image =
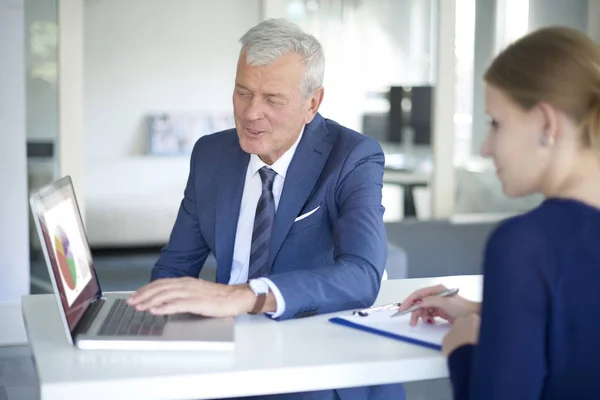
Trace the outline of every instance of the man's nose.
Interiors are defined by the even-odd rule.
[[[251,121],[261,119],[264,117],[264,106],[261,100],[258,96],[254,96],[248,103],[244,113],[245,118]]]

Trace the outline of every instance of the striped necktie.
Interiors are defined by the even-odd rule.
[[[248,279],[252,279],[267,275],[267,263],[269,255],[269,246],[275,215],[275,204],[272,190],[274,179],[277,174],[275,171],[265,166],[260,169],[259,171],[262,182],[262,191],[257,205],[254,222],[251,246]]]

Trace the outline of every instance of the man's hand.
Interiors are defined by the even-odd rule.
[[[245,284],[232,286],[214,283],[190,277],[172,278],[160,279],[150,283],[141,288],[127,300],[128,304],[135,307],[139,311],[145,311],[149,310],[152,314],[161,315],[180,313],[191,313],[211,317],[219,317],[236,316],[251,311],[257,299],[251,289]]]
[[[466,344],[476,344],[478,340],[480,325],[480,319],[479,315],[473,314],[469,314],[469,315],[458,318],[453,322],[451,329],[445,337],[443,343],[443,353],[448,356],[456,349]]]

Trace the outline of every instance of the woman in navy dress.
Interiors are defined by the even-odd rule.
[[[446,355],[455,399],[600,399],[600,50],[597,44],[583,34],[569,28],[553,27],[535,31],[515,42],[498,55],[485,74],[486,113],[490,116],[490,130],[482,148],[482,155],[492,158],[504,193],[511,198],[541,192],[546,199],[538,207],[524,214],[503,221],[491,235],[487,243],[484,258],[482,303],[473,303],[457,295],[447,298],[431,296],[445,289],[439,286],[422,289],[410,295],[403,303],[401,311],[420,301],[423,307],[411,315],[413,325],[420,318],[428,324],[437,316],[451,321],[454,325],[442,344]]]

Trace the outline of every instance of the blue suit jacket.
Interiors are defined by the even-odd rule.
[[[372,305],[378,294],[387,255],[386,233],[382,218],[384,209],[381,203],[384,156],[380,146],[376,141],[317,115],[306,127],[287,172],[274,223],[268,261],[269,277],[281,291],[287,305],[281,320],[368,306]],[[165,277],[198,276],[207,257],[211,251],[217,260],[217,283],[229,283],[237,224],[247,168],[250,156],[241,149],[236,131],[232,129],[200,138],[192,153],[189,177],[178,215],[168,244],[163,250],[152,272],[152,280]],[[377,388],[342,389],[337,393],[344,398],[380,398],[372,395]],[[391,385],[389,395],[401,400],[404,391],[400,385]],[[295,223],[297,217],[317,208],[317,212]]]

